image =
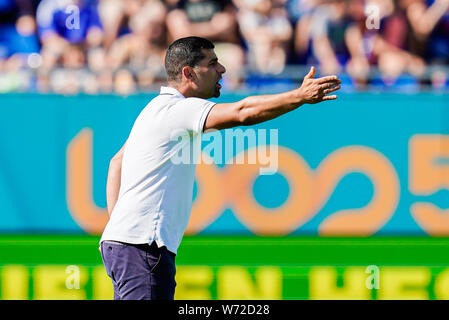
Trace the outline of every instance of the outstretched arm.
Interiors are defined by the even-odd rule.
[[[121,173],[122,161],[124,149],[126,142],[121,149],[114,155],[110,162],[109,167],[106,187],[106,191],[107,209],[109,215],[110,215],[118,199],[119,192],[121,183]]]
[[[306,103],[313,104],[324,101],[337,99],[337,95],[328,95],[339,89],[341,81],[337,76],[328,76],[316,79],[313,78],[315,74],[315,69],[313,66],[305,78],[300,88],[278,94],[269,95],[251,96],[234,103],[217,104],[211,110],[208,116],[203,130],[214,129],[224,129],[242,125],[246,126],[268,121],[293,110]]]

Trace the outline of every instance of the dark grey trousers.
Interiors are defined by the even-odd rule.
[[[103,241],[101,244],[101,252],[107,275],[111,278],[114,290],[114,300],[173,300],[176,286],[175,277],[176,270],[175,265],[175,254],[169,251],[164,247],[158,248],[154,241],[151,245],[145,244],[133,244],[110,241]]]

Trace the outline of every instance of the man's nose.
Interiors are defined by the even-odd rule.
[[[224,74],[226,72],[226,68],[221,64],[219,62],[219,67],[218,71],[220,74]]]

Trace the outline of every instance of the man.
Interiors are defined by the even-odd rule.
[[[221,86],[219,82],[226,69],[218,62],[213,45],[209,40],[197,37],[189,37],[176,40],[169,47],[166,54],[165,65],[168,77],[168,86],[161,88],[160,94],[147,105],[138,117],[124,146],[111,161],[108,175],[107,188],[108,211],[112,213],[100,241],[102,256],[107,273],[112,279],[115,299],[173,299],[175,288],[175,255],[189,221],[196,164],[176,164],[171,160],[184,145],[173,139],[173,132],[186,131],[188,138],[181,140],[188,143],[200,142],[201,133],[209,129],[223,129],[243,125],[252,125],[272,119],[295,109],[304,104],[336,99],[336,95],[328,95],[340,88],[340,80],[335,76],[313,79],[316,70],[312,67],[299,89],[273,95],[251,96],[234,103],[216,104],[205,99],[219,97]]]

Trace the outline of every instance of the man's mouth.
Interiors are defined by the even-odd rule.
[[[220,89],[222,88],[222,86],[220,82],[221,82],[221,79],[220,79],[216,82],[216,86]]]

